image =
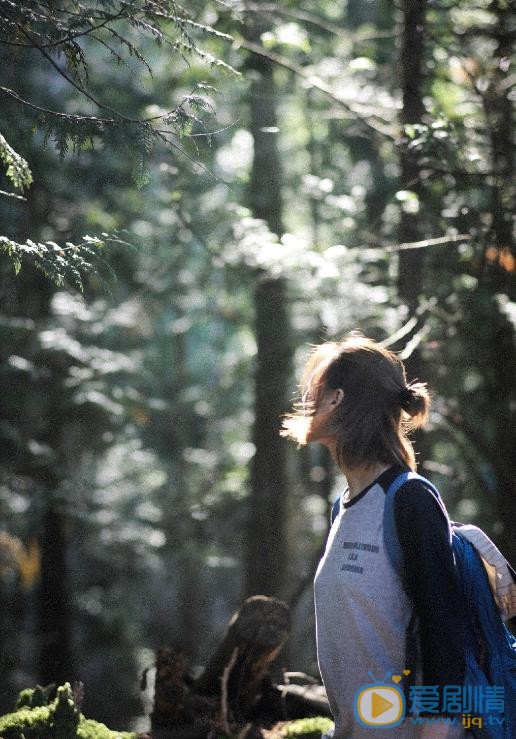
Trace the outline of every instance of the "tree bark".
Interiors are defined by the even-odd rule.
[[[509,79],[510,69],[509,62],[514,52],[514,32],[511,27],[511,20],[513,16],[513,9],[510,4],[499,0],[494,0],[489,8],[497,16],[497,23],[494,31],[497,41],[497,46],[493,58],[498,62],[492,73],[487,89],[482,96],[484,113],[488,127],[491,152],[491,161],[493,174],[491,192],[492,233],[496,246],[500,249],[507,249],[515,255],[515,246],[513,234],[513,214],[516,197],[514,147],[514,114],[513,101],[508,97],[512,87]]]
[[[257,346],[255,385],[255,415],[253,441],[256,449],[251,469],[250,509],[247,539],[245,591],[247,595],[261,594],[281,596],[284,591],[287,553],[286,516],[287,489],[286,458],[286,441],[279,437],[282,414],[286,412],[291,359],[290,334],[285,280],[260,275],[255,292],[255,331]],[[265,220],[272,232],[281,235],[283,231],[282,215],[281,168],[277,139],[276,90],[273,67],[269,61],[252,54],[247,63],[248,74],[251,80],[250,95],[250,129],[254,143],[254,154],[249,191],[249,203],[255,217]],[[250,41],[258,41],[265,28],[258,14],[250,14],[245,31]]]
[[[493,457],[497,486],[497,508],[499,519],[502,523],[502,530],[500,534],[500,548],[511,563],[516,563],[516,540],[514,534],[514,524],[516,520],[516,403],[516,392],[514,379],[516,375],[516,353],[514,328],[507,320],[493,335],[497,350],[494,354],[496,358],[495,372],[499,380],[498,392],[493,404],[493,410],[496,414],[496,427]]]
[[[422,86],[424,77],[424,37],[427,0],[402,0],[401,6],[403,15],[401,34],[400,63],[401,77],[402,105],[400,116],[401,125],[421,123],[425,110],[423,100]],[[422,250],[409,250],[399,252],[398,292],[400,297],[407,305],[412,314],[416,309],[422,286],[423,262]],[[422,189],[420,182],[417,154],[408,148],[404,140],[400,147],[399,161],[400,165],[400,189],[415,192],[421,202]],[[420,238],[419,215],[408,212],[402,208],[399,232],[400,243],[408,243],[416,241]]]
[[[66,518],[57,508],[50,497],[43,523],[43,534],[41,538],[41,574],[39,604],[40,654],[40,679],[44,685],[54,682],[59,685],[72,679],[70,672],[72,665],[71,642],[70,607],[67,585],[69,580],[67,563]]]
[[[400,56],[402,103],[400,114],[400,122],[402,126],[422,123],[425,110],[423,99],[424,65],[424,44],[426,21],[427,0],[401,0],[402,20]],[[407,307],[411,316],[416,314],[423,285],[424,249],[399,251],[398,278],[398,296]],[[403,131],[403,136],[399,154],[400,174],[400,189],[415,193],[420,204],[425,200],[420,177],[420,169],[417,154],[407,146],[408,140]],[[399,232],[399,243],[409,243],[417,241],[421,238],[420,214],[409,212],[402,204]],[[420,352],[417,346],[405,362],[410,379],[423,378],[424,374]],[[418,463],[423,463],[429,452],[423,433],[415,433],[414,439],[418,452]],[[421,327],[418,322],[413,330],[405,339],[407,343]]]
[[[231,620],[226,635],[209,662],[203,674],[195,686],[196,692],[206,695],[220,695],[222,682],[228,667],[232,663],[227,679],[227,701],[232,708],[244,717],[261,697],[265,680],[269,676],[272,663],[281,650],[288,636],[290,629],[290,615],[288,606],[277,599],[260,596],[255,596],[248,599]]]
[[[513,216],[516,200],[514,142],[514,108],[509,95],[511,88],[509,81],[510,68],[508,62],[514,51],[514,34],[511,30],[512,9],[510,3],[494,0],[489,8],[497,17],[495,32],[498,44],[493,57],[497,62],[482,100],[489,134],[492,170],[494,174],[491,189],[491,244],[495,245],[500,256],[507,254],[516,255],[516,247],[513,231]],[[500,544],[504,553],[512,563],[516,562],[516,541],[514,535],[514,524],[516,517],[516,338],[513,324],[504,316],[498,316],[492,333],[493,345],[491,352],[495,362],[494,375],[497,381],[491,401],[491,405],[495,426],[495,434],[492,457],[497,481],[497,506],[499,518],[503,527],[500,536]],[[514,290],[514,275],[500,261],[502,268],[484,272],[484,280],[489,274],[490,288],[495,293]]]
[[[195,680],[189,677],[183,657],[167,649],[160,649],[157,658],[154,708],[151,718],[153,739],[200,739],[213,734],[240,735],[243,730],[246,737],[261,737],[260,726],[269,727],[280,721],[317,715],[330,716],[328,701],[323,687],[310,678],[307,685],[274,684],[272,678],[274,661],[284,645],[290,631],[290,613],[287,605],[274,598],[256,596],[248,599],[233,617],[223,638],[200,677]]]
[[[402,106],[400,114],[400,123],[404,126],[413,123],[421,123],[425,110],[422,87],[424,76],[424,40],[427,0],[402,0],[403,23],[401,37],[400,62],[401,76]],[[417,249],[413,251],[401,251],[399,255],[399,266],[398,287],[399,295],[413,313],[416,309],[423,282],[423,250]],[[417,155],[404,142],[400,148],[400,189],[415,192],[421,202],[422,190]],[[420,236],[418,213],[411,213],[402,208],[399,234],[401,243],[407,243],[418,240]]]

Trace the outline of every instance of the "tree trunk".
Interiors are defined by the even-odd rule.
[[[511,72],[509,62],[514,52],[514,32],[511,27],[511,20],[513,16],[513,9],[510,4],[500,0],[494,0],[489,8],[497,17],[496,35],[497,47],[493,56],[498,62],[492,73],[487,89],[482,96],[483,106],[489,133],[492,169],[493,172],[491,194],[492,233],[496,246],[501,250],[506,249],[515,254],[515,247],[513,233],[513,214],[516,196],[514,150],[514,116],[513,101],[508,97],[512,87],[509,76]]]
[[[72,666],[71,645],[70,610],[67,588],[68,578],[66,533],[65,529],[66,523],[65,517],[58,509],[50,497],[43,523],[43,534],[41,538],[41,573],[39,606],[40,648],[40,679],[44,685],[54,682],[59,685],[74,678],[70,673]]]
[[[255,415],[253,441],[256,449],[251,470],[250,512],[247,541],[245,590],[247,595],[262,594],[278,596],[283,595],[287,554],[286,515],[287,486],[286,463],[286,441],[279,437],[282,414],[286,412],[291,359],[290,335],[285,281],[261,275],[255,291],[255,331],[257,346],[255,385]],[[266,221],[271,231],[279,235],[283,232],[282,217],[281,169],[277,140],[276,98],[277,94],[271,62],[252,54],[246,64],[251,81],[250,96],[250,129],[254,143],[254,155],[249,192],[249,200],[253,215]],[[256,42],[265,28],[257,15],[251,14],[246,25],[246,33],[249,39]]]
[[[514,51],[514,34],[511,30],[512,9],[509,3],[494,0],[490,7],[497,17],[496,33],[497,47],[493,55],[496,62],[487,89],[482,97],[485,116],[489,133],[492,169],[491,204],[492,221],[490,245],[494,245],[498,251],[501,268],[484,272],[484,280],[487,276],[493,293],[509,291],[514,284],[514,275],[503,259],[504,255],[516,255],[516,248],[513,232],[513,215],[516,204],[515,166],[514,155],[514,114],[513,103],[509,96],[511,88],[509,81],[510,70],[508,62]],[[516,541],[514,535],[514,524],[516,517],[516,340],[513,324],[503,316],[498,316],[492,332],[493,347],[491,353],[494,358],[494,375],[497,381],[492,399],[492,411],[495,424],[495,435],[493,449],[493,461],[497,482],[497,510],[503,526],[500,538],[500,545],[504,553],[512,563],[516,562]]]
[[[500,548],[511,563],[516,563],[516,540],[514,534],[514,524],[516,517],[516,392],[514,379],[516,375],[516,353],[514,328],[507,320],[504,324],[492,337],[497,344],[495,373],[499,379],[498,393],[493,410],[498,412],[496,416],[496,433],[493,458],[497,484],[497,507],[499,519],[502,523],[502,530],[500,534]]]
[[[402,97],[402,108],[400,112],[400,122],[402,126],[421,123],[425,112],[423,99],[424,63],[424,37],[425,33],[427,0],[402,0],[401,5],[403,16],[401,35],[400,62]],[[424,250],[401,250],[399,254],[398,277],[398,294],[412,316],[416,313],[423,285]],[[403,135],[399,156],[400,172],[400,189],[415,193],[420,204],[425,201],[421,183],[418,158],[416,153],[407,146],[408,138]],[[420,213],[410,211],[402,200],[399,234],[399,243],[409,243],[417,241],[421,238]],[[417,346],[405,361],[409,379],[423,378],[424,374],[420,352]],[[418,463],[423,464],[428,455],[427,443],[424,435],[416,432],[414,439],[419,454]],[[404,339],[407,343],[422,326],[416,324],[415,329]]]
[[[427,0],[402,0],[403,22],[401,36],[400,63],[402,96],[402,108],[400,112],[400,122],[402,126],[409,124],[421,123],[424,112],[422,85],[424,74],[424,32],[426,20],[425,16]],[[422,260],[422,250],[408,250],[399,252],[398,292],[400,297],[407,305],[412,314],[417,307],[419,296],[421,292],[423,267]],[[415,192],[421,202],[421,188],[417,155],[403,142],[400,147],[400,189]],[[415,242],[420,238],[419,221],[420,216],[402,207],[399,237],[401,243]]]

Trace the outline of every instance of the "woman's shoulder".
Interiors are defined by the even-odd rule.
[[[398,482],[401,476],[408,474],[411,475],[408,479],[404,480],[402,485],[398,489],[398,491],[417,493],[431,494],[435,497],[440,497],[434,484],[419,474],[415,478],[411,474],[413,471],[409,467],[398,464],[394,464],[384,471],[377,480],[386,494],[393,484]]]
[[[396,518],[409,518],[413,520],[420,520],[430,522],[440,520],[448,524],[448,515],[442,499],[438,491],[432,483],[424,478],[419,477],[406,479],[397,489],[394,495],[394,510]],[[379,481],[386,494],[394,483],[404,474],[412,471],[407,467],[399,465],[394,465],[383,473]]]
[[[427,480],[411,479],[406,482],[396,491],[393,503],[395,520],[399,532],[409,530],[408,538],[417,533],[417,537],[435,536],[436,532],[440,530],[444,538],[451,541],[450,519],[444,503],[438,491]]]

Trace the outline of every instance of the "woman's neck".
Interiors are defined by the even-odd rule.
[[[349,487],[348,498],[352,499],[369,485],[380,475],[392,465],[376,461],[368,465],[364,465],[353,467],[348,467],[337,459],[337,452],[336,443],[334,438],[329,438],[320,440],[328,449],[334,461],[339,467],[346,478]]]
[[[385,471],[390,465],[380,462],[375,462],[370,465],[350,468],[341,465],[341,469],[345,476],[349,487],[349,499],[354,498],[365,489]]]

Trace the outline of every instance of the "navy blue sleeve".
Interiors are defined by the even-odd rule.
[[[409,595],[412,599],[419,622],[424,685],[462,685],[465,671],[464,642],[464,603],[460,585],[456,575],[446,519],[429,489],[421,481],[414,480],[406,483],[396,492],[394,504],[395,521],[404,561],[404,581]]]

